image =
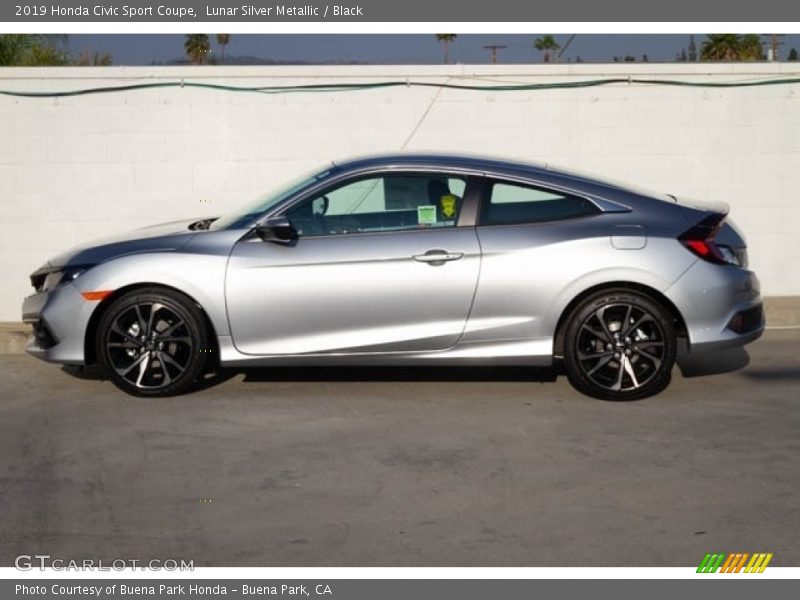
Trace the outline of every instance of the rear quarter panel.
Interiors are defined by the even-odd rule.
[[[463,341],[468,342],[494,339],[553,338],[559,318],[571,301],[586,290],[602,284],[632,282],[664,292],[697,260],[675,240],[681,220],[676,207],[658,202],[662,215],[637,213],[604,213],[589,217],[559,222],[477,228],[483,256],[479,284],[470,318],[470,324],[487,322],[493,317],[504,315],[509,322],[498,321],[498,326],[493,328],[467,327]],[[645,243],[612,244],[612,236],[641,235],[644,231]]]

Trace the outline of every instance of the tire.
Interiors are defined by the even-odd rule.
[[[669,384],[677,350],[676,332],[671,314],[662,306],[647,296],[631,290],[617,289],[604,291],[587,298],[572,313],[567,324],[564,351],[565,370],[572,386],[580,392],[599,399],[621,401],[641,399],[659,393]]]
[[[191,390],[203,373],[210,356],[210,338],[205,319],[199,307],[190,299],[178,292],[162,288],[153,287],[136,290],[115,299],[102,316],[98,325],[95,341],[98,359],[108,377],[117,387],[131,395],[154,397],[177,395]]]

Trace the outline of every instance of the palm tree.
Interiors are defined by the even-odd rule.
[[[555,40],[553,36],[548,34],[536,39],[533,45],[539,51],[543,52],[543,61],[546,63],[550,62],[551,52],[555,52],[561,47]]]
[[[442,42],[443,46],[443,60],[444,64],[449,64],[449,44],[457,39],[457,34],[436,34],[437,41]]]
[[[711,34],[707,36],[707,40],[703,42],[701,49],[701,59],[705,61],[728,61],[737,60],[739,49],[739,36],[735,34]]]
[[[230,41],[231,34],[216,34],[216,40],[221,50],[221,64],[225,64],[225,47]]]
[[[743,35],[733,34],[709,34],[701,49],[701,59],[705,61],[748,61],[761,60],[763,56],[763,49],[758,35],[752,34]]]
[[[755,34],[747,34],[740,37],[740,47],[739,60],[746,61],[756,61],[764,59],[764,52],[760,37]]]
[[[185,51],[191,63],[197,65],[203,64],[206,60],[210,49],[210,44],[208,35],[204,34],[187,34],[184,45]]]

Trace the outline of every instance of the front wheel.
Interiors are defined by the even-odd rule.
[[[124,295],[113,301],[101,318],[97,331],[96,348],[100,362],[113,383],[127,393],[138,396],[164,396],[180,394],[191,389],[202,374],[209,356],[209,338],[201,311],[190,299],[175,291],[157,288],[144,288]]]
[[[569,381],[577,390],[594,397],[607,400],[634,400],[657,394],[669,384],[677,347],[675,330],[670,313],[647,296],[627,290],[610,290],[592,296],[578,306],[571,316],[567,326],[565,341],[565,367]]]

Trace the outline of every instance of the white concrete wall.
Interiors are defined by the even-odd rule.
[[[800,295],[800,85],[726,89],[688,88],[622,84],[606,87],[530,92],[474,92],[405,87],[364,91],[272,95],[175,88],[53,99],[0,98],[0,320],[18,320],[20,300],[31,291],[26,276],[52,255],[78,243],[110,233],[177,218],[219,214],[302,171],[348,155],[405,148],[498,154],[546,161],[593,171],[679,195],[728,201],[735,219],[749,237],[752,264],[761,278],[766,295]],[[800,75],[792,63],[744,65],[628,65],[239,67],[203,67],[0,69],[0,89],[46,91],[179,79],[237,85],[270,85],[410,79],[488,84],[581,80],[615,76],[724,81]]]

